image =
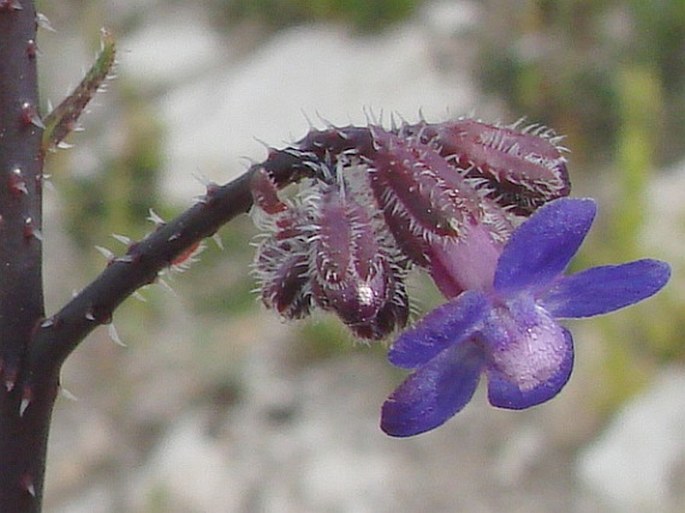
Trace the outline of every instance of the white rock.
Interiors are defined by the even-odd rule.
[[[168,130],[166,145],[167,167],[166,194],[173,199],[186,200],[201,190],[191,175],[198,172],[217,182],[224,182],[246,169],[240,158],[263,159],[266,153],[256,139],[277,147],[303,136],[309,128],[306,116],[318,121],[318,115],[335,124],[365,123],[369,112],[378,115],[396,112],[410,119],[417,119],[420,108],[428,119],[445,119],[471,110],[474,96],[467,71],[458,77],[442,75],[433,61],[430,35],[410,25],[378,37],[359,38],[329,27],[301,27],[281,33],[242,63],[203,77],[161,98],[160,108]]]
[[[678,500],[671,486],[685,463],[685,384],[685,370],[675,368],[663,372],[646,392],[628,404],[617,416],[598,440],[581,453],[577,468],[579,475],[586,486],[616,506],[617,511],[646,513],[670,511]]]
[[[156,451],[135,481],[136,486],[131,487],[131,501],[135,511],[146,511],[158,496],[173,511],[236,511],[245,490],[241,487],[242,480],[235,474],[231,459],[222,449],[220,444],[206,435],[204,421],[199,414],[190,413],[179,420],[158,446]]]
[[[163,14],[148,21],[137,31],[124,37],[119,43],[120,52],[119,59],[119,70],[123,75],[135,77],[137,88],[168,86],[187,78],[204,72],[212,66],[216,66],[226,54],[226,48],[222,46],[221,38],[213,31],[207,29],[207,22],[196,8],[184,8],[177,6],[162,12]]]
[[[481,13],[481,8],[477,3],[470,0],[440,0],[428,4],[424,14],[428,25],[433,29],[444,35],[449,36],[463,34],[477,26]]]

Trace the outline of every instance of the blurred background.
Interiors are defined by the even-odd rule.
[[[522,117],[565,134],[575,195],[598,198],[599,218],[574,265],[582,267],[649,256],[670,261],[674,280],[657,298],[609,317],[572,324],[577,350],[575,373],[564,391],[550,403],[520,413],[489,408],[482,389],[463,412],[436,431],[408,440],[389,439],[378,428],[380,404],[404,375],[385,362],[383,346],[361,347],[332,319],[320,313],[309,321],[286,325],[257,304],[249,271],[255,231],[247,215],[220,231],[223,250],[210,240],[199,262],[183,274],[165,274],[164,283],[141,291],[145,301],[128,300],[114,317],[119,336],[129,347],[114,345],[105,329],[93,333],[69,361],[63,373],[64,386],[79,399],[58,401],[48,463],[46,511],[63,513],[254,512],[274,513],[493,512],[679,512],[685,510],[685,275],[685,3],[681,0],[443,0],[254,0],[144,1],[65,0],[37,2],[55,30],[39,33],[42,110],[62,99],[95,59],[103,25],[118,38],[118,75],[81,120],[85,130],[69,137],[71,147],[49,155],[46,167],[55,188],[46,192],[45,231],[48,312],[54,311],[99,272],[105,263],[94,245],[125,251],[111,234],[138,238],[150,231],[149,208],[168,220],[202,195],[204,178],[224,184],[267,155],[264,143],[278,148],[305,135],[311,119],[315,125],[365,123],[369,115],[399,113],[404,119],[437,121],[468,114],[490,121],[513,122]],[[442,301],[430,283],[417,272],[412,285],[420,312]]]

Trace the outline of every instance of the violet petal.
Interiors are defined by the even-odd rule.
[[[488,379],[488,399],[493,406],[509,409],[524,409],[544,402],[557,395],[569,379],[573,365],[573,342],[571,334],[567,329],[557,325],[559,329],[558,335],[559,339],[555,341],[552,351],[557,352],[563,352],[562,356],[553,367],[545,365],[538,369],[534,363],[546,360],[544,355],[540,358],[535,357],[531,358],[531,352],[535,353],[535,348],[528,347],[526,351],[522,351],[518,354],[513,354],[522,347],[512,348],[512,357],[517,360],[507,368],[501,369],[489,365],[486,371]],[[519,373],[512,376],[511,369],[516,369]],[[525,372],[521,372],[519,365],[525,368]]]
[[[670,276],[670,266],[658,260],[644,259],[624,264],[596,267],[559,279],[541,299],[541,303],[556,318],[571,318],[588,317],[613,311],[640,301],[658,292],[667,282]]]
[[[442,424],[462,409],[471,399],[477,387],[484,363],[482,351],[474,344],[463,344],[448,348],[407,378],[393,393],[383,405],[381,419],[381,429],[389,435],[400,437],[411,436],[428,431]]]
[[[389,351],[388,356],[389,361],[398,367],[407,368],[416,368],[428,362],[449,346],[456,345],[465,340],[472,334],[475,327],[483,318],[489,303],[484,294],[476,291],[467,291],[431,311],[412,327],[401,334],[394,343]]]
[[[584,239],[593,221],[596,211],[596,203],[590,199],[580,199],[562,198],[551,202],[542,207],[515,231],[500,256],[495,274],[494,287],[497,292],[502,293],[517,291],[530,286],[537,287],[546,285],[564,270]]]

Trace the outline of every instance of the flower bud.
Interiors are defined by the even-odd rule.
[[[471,226],[484,218],[482,198],[471,184],[462,176],[430,145],[422,142],[416,137],[402,137],[373,127],[374,142],[376,151],[373,157],[369,159],[371,187],[389,228],[401,249],[416,264],[425,266],[429,264],[430,245],[445,239],[456,239],[463,236]]]
[[[262,301],[266,307],[274,309],[286,319],[294,319],[306,317],[311,311],[311,294],[308,283],[309,277],[308,272],[309,262],[308,241],[309,235],[305,228],[308,223],[304,210],[300,208],[290,208],[277,216],[274,223],[275,232],[262,241],[257,250],[253,266],[253,270],[258,280]]]
[[[312,291],[316,303],[324,309],[333,311],[354,331],[367,338],[380,338],[393,329],[396,323],[404,324],[406,316],[401,313],[402,305],[396,298],[403,295],[397,291],[400,279],[398,267],[393,265],[389,252],[383,247],[382,238],[378,235],[368,212],[364,207],[347,194],[343,187],[336,184],[325,184],[320,187],[321,192],[314,217],[317,233],[312,239]],[[388,306],[394,300],[398,307]]]
[[[471,119],[461,119],[455,121],[414,127],[424,138],[428,138],[440,147],[440,153],[459,168],[464,169],[467,177],[481,180],[480,188],[487,192],[487,196],[517,215],[529,215],[542,205],[554,199],[569,195],[570,183],[565,158],[562,153],[565,149],[557,145],[561,138],[555,136],[551,130],[537,124],[522,130],[517,130],[515,125],[504,127],[484,123]]]

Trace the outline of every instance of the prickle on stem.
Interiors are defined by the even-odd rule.
[[[19,0],[0,0],[0,12],[7,11],[18,11],[23,10],[23,7]]]
[[[45,126],[40,116],[36,107],[30,102],[27,101],[22,103],[21,108],[21,119],[22,123],[26,126],[32,125],[36,127],[41,129],[45,129]]]

